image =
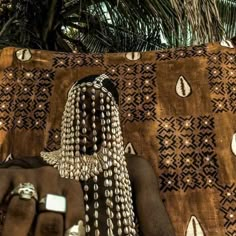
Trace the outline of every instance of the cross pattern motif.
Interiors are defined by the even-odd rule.
[[[50,100],[55,72],[52,70],[44,69],[40,69],[36,68],[31,70],[15,68],[8,68],[4,70],[4,75],[1,81],[0,86],[0,130],[4,130],[7,131],[13,127],[17,129],[44,129],[46,125],[46,121],[47,115],[49,111]]]
[[[179,117],[159,118],[158,121],[157,139],[159,143],[160,162],[159,166],[160,172],[160,187],[163,192],[182,189],[184,191],[195,188],[206,188],[217,182],[217,171],[218,167],[216,154],[214,150],[216,145],[215,143],[214,124],[214,119],[210,116],[200,116],[198,117],[188,116],[186,117]]]

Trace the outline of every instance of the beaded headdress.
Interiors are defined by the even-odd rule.
[[[84,196],[86,212],[89,208],[88,203],[88,195],[86,192],[90,189],[85,182],[93,178],[94,186],[94,219],[89,219],[86,213],[86,232],[90,235],[90,225],[93,224],[95,228],[95,236],[100,235],[98,220],[99,207],[97,189],[98,191],[98,179],[103,173],[106,199],[107,231],[107,236],[118,235],[136,235],[135,228],[131,185],[124,153],[123,141],[119,117],[118,105],[112,94],[103,84],[105,80],[110,79],[104,74],[97,77],[91,82],[76,83],[69,91],[62,120],[61,149],[53,152],[42,152],[41,155],[48,163],[54,165],[59,171],[62,177],[78,180],[83,182],[84,186]],[[92,150],[88,155],[87,144],[87,134],[91,132],[93,141]],[[101,137],[98,137],[97,129],[96,125],[98,121],[97,112],[99,106],[99,123],[101,131]],[[86,100],[91,101],[91,110],[87,111]],[[91,119],[91,127],[87,127],[86,122],[89,115]],[[117,232],[114,232],[114,225],[116,225]]]

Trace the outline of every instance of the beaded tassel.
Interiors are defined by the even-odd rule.
[[[42,151],[41,155],[44,160],[58,168],[61,176],[67,178],[75,179],[79,181],[84,181],[84,199],[86,214],[85,218],[86,222],[86,233],[90,236],[92,224],[94,229],[95,236],[100,236],[99,214],[102,209],[99,206],[99,196],[98,192],[99,188],[98,179],[99,174],[103,172],[105,190],[104,194],[105,198],[107,221],[107,236],[120,235],[125,235],[136,236],[135,230],[134,215],[131,184],[128,173],[124,152],[123,141],[118,108],[111,93],[102,85],[102,80],[109,78],[103,74],[94,80],[94,82],[89,82],[76,85],[71,88],[62,118],[62,132],[61,149],[56,151],[47,153]],[[92,126],[90,130],[92,132],[93,150],[93,154],[87,155],[87,141],[88,128],[86,124],[88,117],[92,117],[89,121]],[[97,117],[96,112],[96,106],[99,106],[100,111],[101,133],[101,146],[98,151],[98,142],[96,122]],[[85,102],[88,98],[91,102],[91,114],[87,114],[87,108]],[[88,205],[89,199],[88,191],[93,191],[93,205]],[[89,189],[87,181],[92,178],[93,180],[93,187]],[[92,209],[94,210],[93,219],[90,219],[88,212]],[[96,93],[99,93],[99,101],[96,100]],[[86,97],[89,91],[92,97]]]
[[[75,173],[74,173],[76,181],[77,180],[79,180],[80,172],[80,159],[79,161],[81,144],[80,135],[80,101],[80,88],[77,88],[76,103],[75,109],[76,113],[75,118],[75,168]]]

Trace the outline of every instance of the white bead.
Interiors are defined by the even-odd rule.
[[[96,136],[97,135],[97,131],[95,130],[92,131],[93,136]]]
[[[98,193],[96,191],[94,194],[94,200],[97,200],[98,198]]]
[[[128,227],[125,227],[124,229],[124,233],[127,234],[129,234],[129,230]]]
[[[109,217],[107,220],[107,226],[112,227],[113,225],[112,221]]]
[[[87,211],[89,211],[89,206],[90,205],[86,204],[85,209]]]
[[[98,216],[98,211],[96,209],[94,212],[94,216],[97,220]]]
[[[82,141],[85,145],[87,142],[87,138],[85,137],[83,137],[83,141]]]
[[[84,191],[88,191],[89,190],[89,186],[88,185],[84,185]]]
[[[97,191],[98,189],[98,185],[96,184],[95,183],[93,187],[94,191]]]
[[[86,225],[85,228],[86,233],[90,232],[90,230],[91,230],[89,225]]]
[[[97,137],[95,137],[97,136],[93,137],[93,142],[96,143],[97,141]]]
[[[98,150],[96,149],[98,149],[96,144],[93,145],[93,150],[96,151]]]
[[[97,209],[99,207],[99,203],[96,201],[94,204],[94,208]]]
[[[104,171],[104,177],[107,178],[108,176],[108,171]]]
[[[100,232],[97,228],[95,231],[95,236],[100,236]],[[96,226],[95,225],[95,227],[96,227]]]
[[[107,178],[104,182],[104,186],[107,187],[109,186],[109,180]]]
[[[107,232],[107,236],[114,236],[113,231],[112,233],[112,229],[108,228]]]
[[[82,117],[86,117],[87,115],[85,111],[82,112]]]
[[[94,182],[97,182],[98,178],[97,176],[94,176],[93,179]]]
[[[122,228],[118,228],[118,235],[121,236],[122,234]],[[119,225],[119,227],[120,227],[120,226]]]

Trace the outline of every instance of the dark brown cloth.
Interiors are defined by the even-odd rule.
[[[190,47],[140,53],[140,59],[135,60],[136,57],[125,53],[109,54],[99,54],[63,53],[35,50],[30,50],[31,58],[27,59],[27,50],[23,49],[21,60],[17,59],[17,48],[6,48],[1,51],[0,62],[0,149],[2,161],[6,160],[10,153],[14,156],[39,156],[41,150],[53,151],[60,147],[60,132],[61,120],[68,91],[75,81],[89,75],[106,73],[117,85],[120,95],[120,104],[121,120],[126,151],[137,154],[150,161],[158,178],[161,194],[165,205],[175,229],[177,236],[191,236],[195,235],[216,236],[232,236],[236,234],[236,155],[231,147],[233,136],[236,132],[236,75],[235,48],[222,46],[218,43]]]

